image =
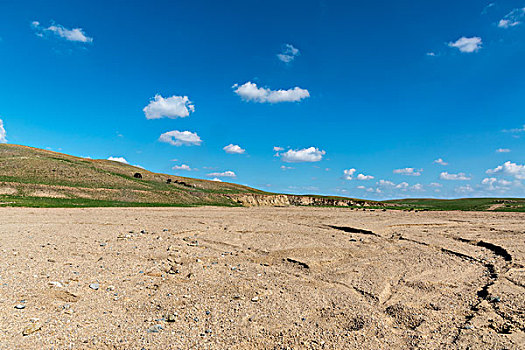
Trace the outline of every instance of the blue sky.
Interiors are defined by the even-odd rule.
[[[80,156],[121,159],[157,172],[240,183],[274,192],[327,194],[377,199],[415,197],[525,196],[525,69],[525,1],[398,1],[280,1],[89,1],[4,1],[0,3],[0,141],[38,147]]]

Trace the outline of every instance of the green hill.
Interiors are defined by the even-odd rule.
[[[228,183],[195,179],[151,172],[141,168],[109,160],[93,160],[24,146],[3,144],[0,147],[0,205],[45,207],[80,206],[174,206],[205,205],[239,205],[226,195],[256,193],[264,195],[264,192],[244,186]],[[135,178],[134,174],[140,174],[140,178]]]
[[[245,186],[230,183],[195,179],[151,172],[141,168],[113,161],[86,159],[50,151],[18,145],[0,144],[0,206],[55,207],[145,206],[193,206],[197,205],[238,206],[242,205],[251,206],[263,205],[284,206],[290,205],[341,206],[357,208],[385,208],[407,210],[462,210],[525,211],[525,199],[497,198],[478,198],[449,200],[429,199],[404,199],[381,202],[329,196],[307,195],[303,196],[269,193]]]

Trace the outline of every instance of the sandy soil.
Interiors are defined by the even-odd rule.
[[[0,349],[426,349],[525,349],[525,214],[501,213],[367,211],[317,208],[247,208],[33,209],[2,208],[0,214]]]

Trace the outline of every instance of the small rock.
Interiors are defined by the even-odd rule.
[[[62,288],[63,286],[64,285],[60,282],[56,281],[50,281],[48,284],[51,286],[59,288]]]
[[[42,326],[40,323],[36,322],[29,325],[25,328],[24,327],[23,333],[22,331],[23,336],[27,336],[40,330],[41,330]]]
[[[252,302],[256,302],[259,301],[259,297],[257,296],[253,297],[251,300]]]
[[[206,328],[205,333],[210,334],[212,333],[212,330],[211,329],[207,329]]]
[[[158,333],[164,328],[161,325],[157,324],[158,325],[154,325],[148,328],[147,331],[149,333]]]
[[[169,314],[166,319],[168,323],[169,322],[175,322],[176,320],[176,316],[178,316],[174,313],[170,314]]]
[[[89,285],[89,289],[90,288],[94,290],[98,290],[100,286],[99,285],[98,283],[93,283]]]
[[[18,304],[13,307],[16,309],[25,309],[25,305],[23,304]]]

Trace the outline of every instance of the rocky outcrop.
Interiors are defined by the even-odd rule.
[[[310,196],[288,195],[275,195],[253,194],[238,194],[234,195],[226,195],[233,201],[244,206],[327,206],[350,207],[348,206],[366,207],[370,206],[372,203],[370,202],[358,200],[341,198],[319,197]],[[383,203],[373,203],[373,206],[381,206]]]

